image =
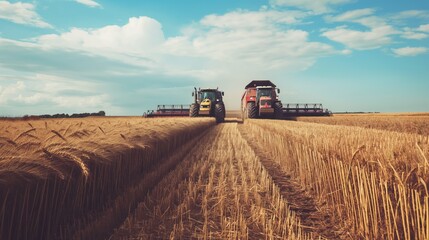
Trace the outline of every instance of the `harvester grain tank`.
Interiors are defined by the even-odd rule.
[[[241,102],[241,106],[242,116],[245,118],[254,118],[261,117],[278,118],[276,119],[282,118],[283,114],[282,109],[282,104],[277,95],[280,91],[271,81],[267,80],[254,80],[245,87],[245,91],[242,97]]]
[[[191,94],[194,98],[194,103],[191,104],[189,112],[189,116],[191,117],[204,116],[208,116],[215,117],[217,123],[223,122],[225,117],[225,106],[223,100],[223,95],[225,94],[217,89],[198,89],[194,88],[194,92]]]

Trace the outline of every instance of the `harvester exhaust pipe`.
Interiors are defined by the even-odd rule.
[[[197,90],[195,86],[194,88],[194,95],[193,93],[194,97],[194,103],[197,103]]]

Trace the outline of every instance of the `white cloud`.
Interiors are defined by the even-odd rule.
[[[424,24],[426,25],[420,25],[417,29],[418,31],[425,32],[429,32],[429,24]]]
[[[369,28],[373,28],[389,26],[386,22],[382,17],[374,16],[375,10],[375,9],[370,8],[366,8],[364,9],[359,9],[348,11],[339,15],[335,16],[329,15],[324,18],[329,22],[347,22],[358,23]]]
[[[272,23],[283,24],[292,24],[299,23],[304,16],[308,15],[303,12],[299,11],[278,11],[272,10],[254,11],[250,11],[238,10],[221,15],[217,15],[213,14],[204,17],[200,22],[204,26],[224,28],[245,28],[264,27]]]
[[[309,10],[319,14],[333,11],[332,7],[336,5],[344,4],[352,2],[351,0],[271,0],[270,3],[275,6],[281,6],[296,7],[300,9]]]
[[[26,78],[29,81],[35,83],[42,84],[41,87],[44,92],[54,95],[66,91],[73,91],[83,93],[92,93],[99,87],[97,84],[85,81],[81,81],[55,75],[45,74],[41,73],[37,73],[33,75]]]
[[[111,105],[109,103],[108,105],[109,96],[106,94],[97,94],[99,95],[85,96],[61,96],[59,95],[52,98],[52,102],[58,107],[71,109],[71,108],[75,109],[79,109],[79,111],[92,112],[104,109],[109,106]]]
[[[78,82],[69,82],[52,76],[63,75],[68,79],[83,79],[103,81],[113,89],[113,82],[119,79],[132,79],[134,86],[149,86],[157,84],[155,79],[178,79],[187,86],[196,82],[207,83],[206,87],[220,85],[225,91],[236,92],[240,91],[243,80],[255,78],[272,78],[285,75],[283,73],[302,71],[312,66],[319,58],[339,54],[350,54],[350,50],[337,50],[328,44],[312,40],[309,32],[299,29],[303,20],[308,14],[301,11],[282,11],[265,9],[258,11],[247,11],[239,10],[220,15],[209,15],[185,28],[183,32],[175,37],[165,38],[160,23],[148,17],[131,18],[125,25],[111,25],[96,29],[88,29],[74,28],[65,33],[43,35],[28,42],[0,39],[0,45],[16,47],[22,56],[29,52],[37,52],[36,56],[44,53],[49,59],[41,72],[47,71],[38,77],[27,78],[28,82],[24,82],[26,87],[21,96],[12,101],[20,103],[28,102],[49,103],[56,106],[68,106],[81,101],[79,97],[65,96],[64,91],[78,92],[82,97],[82,102],[92,102],[93,107],[110,100],[100,91],[84,92],[78,89],[94,89],[86,85],[74,88]],[[59,71],[54,59],[65,52],[67,58],[72,54],[80,57],[64,59],[85,59],[90,62],[99,59],[108,59],[109,63],[98,72],[84,73],[72,73],[64,61],[65,70]],[[225,97],[235,108],[237,103],[232,94]],[[23,66],[31,72],[41,68],[29,64]],[[16,60],[8,66],[15,69],[15,65],[26,61]],[[120,65],[124,67],[110,69],[116,74],[109,74],[109,67]],[[133,72],[136,76],[122,76],[123,72]],[[94,79],[92,75],[101,74]],[[60,91],[61,86],[68,86]]]
[[[424,47],[402,47],[404,48],[400,48],[392,49],[392,52],[397,56],[403,57],[404,56],[415,56],[426,53],[429,49]]]
[[[428,19],[429,17],[429,11],[421,10],[406,10],[408,11],[403,11],[398,13],[391,17],[394,19],[402,19],[413,18],[417,18]]]
[[[340,29],[335,29],[324,32],[322,35],[334,41],[339,42],[347,46],[347,47],[359,50],[365,50],[379,48],[392,42],[391,38],[388,36],[392,30],[389,28],[380,28],[374,29],[370,31],[361,31],[339,28]]]
[[[403,32],[401,36],[403,38],[408,39],[419,40],[424,39],[429,37],[428,32],[429,34],[429,24],[424,24],[426,25],[420,25],[420,26],[416,28],[412,28],[408,27],[403,28]]]
[[[77,2],[85,5],[91,7],[101,7],[101,5],[95,1],[91,0],[74,0]]]
[[[11,82],[9,78],[0,77],[3,83],[0,87],[0,103],[4,105],[23,104],[30,105],[47,104],[51,106],[48,110],[49,112],[70,110],[77,111],[96,111],[111,106],[109,102],[109,97],[106,93],[101,93],[96,90],[101,88],[96,84],[89,82],[75,80],[53,75],[43,74],[36,73],[36,74],[24,77],[19,77],[23,80],[14,80],[9,84],[5,84],[6,81]],[[72,92],[72,94],[65,94],[68,92]]]
[[[241,68],[245,69],[254,66],[255,72],[259,70],[266,71],[285,68],[296,71],[308,68],[320,57],[333,54],[342,54],[328,45],[323,43],[310,41],[308,32],[302,30],[294,29],[307,14],[300,11],[280,11],[272,10],[250,11],[237,10],[223,15],[209,15],[185,29],[181,35],[165,39],[163,33],[161,24],[155,20],[147,17],[130,18],[128,23],[123,26],[112,25],[97,29],[79,29],[75,28],[68,32],[59,35],[55,34],[44,35],[35,39],[35,43],[45,49],[66,49],[114,59],[130,64],[147,67],[156,73],[161,72],[168,75],[191,76],[200,79],[216,79],[221,74],[225,74],[233,68]]]
[[[345,55],[349,55],[353,52],[349,49],[345,49],[340,52]]]
[[[260,69],[292,68],[304,69],[311,65],[317,57],[334,53],[334,50],[328,45],[316,42],[310,42],[308,39],[308,32],[300,30],[275,31],[274,29],[259,28],[261,29],[235,29],[232,32],[227,29],[213,29],[206,33],[195,36],[186,36],[178,38],[169,39],[166,44],[167,49],[172,53],[181,56],[187,56],[202,57],[229,64],[236,65],[240,63],[246,66],[252,65]]]
[[[410,30],[406,31],[404,31],[401,36],[402,38],[409,39],[417,40],[424,39],[428,37],[428,34],[423,33],[419,32],[415,32]]]
[[[7,103],[9,100],[17,96],[25,87],[24,83],[22,81],[18,81],[13,84],[9,85],[0,85],[0,103],[3,104]]]
[[[337,16],[330,16],[326,17],[327,21],[334,22],[348,22],[357,23],[369,28],[367,31],[349,29],[347,26],[337,27],[337,28],[324,31],[322,35],[332,40],[343,44],[350,48],[361,50],[363,50],[379,48],[392,42],[392,35],[399,34],[400,32],[396,30],[391,26],[381,17],[373,16],[375,9],[365,8],[367,9],[359,9],[346,12]]]
[[[43,35],[35,39],[36,43],[46,49],[67,49],[71,51],[79,51],[101,56],[117,59],[131,64],[142,65],[149,65],[154,64],[148,58],[155,58],[160,49],[161,44],[164,42],[164,37],[161,24],[152,18],[147,17],[129,18],[128,23],[123,26],[113,25],[106,26],[99,29],[84,29],[74,28],[70,31],[59,35],[53,34]]]
[[[50,24],[43,21],[41,17],[35,12],[35,6],[30,3],[25,3],[21,2],[11,3],[7,1],[0,1],[0,19],[3,19],[19,24],[29,25],[41,28],[53,28]]]
[[[168,39],[165,45],[167,50],[172,54],[179,56],[185,56],[202,57],[222,64],[222,69],[239,68],[241,67],[250,70],[249,66],[253,66],[254,70],[265,71],[282,68],[300,70],[305,69],[312,65],[318,57],[337,53],[331,46],[322,43],[309,41],[309,33],[302,30],[294,29],[290,24],[299,22],[303,15],[301,12],[293,12],[263,11],[258,12],[236,11],[222,15],[210,15],[202,19],[199,25],[195,25],[192,29],[188,29],[182,36]]]
[[[359,9],[348,11],[342,14],[335,16],[330,15],[324,18],[327,20],[333,22],[337,22],[352,21],[358,19],[360,19],[367,16],[372,15],[375,13],[375,10],[371,8],[367,8],[363,9]]]

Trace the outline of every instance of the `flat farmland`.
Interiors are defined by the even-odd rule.
[[[424,135],[429,135],[429,114],[425,113],[409,113],[407,114],[334,114],[333,117],[299,117],[298,121],[310,122],[327,124],[334,125],[338,125],[355,126],[369,128],[392,131],[397,131],[401,132],[414,133]]]
[[[256,119],[240,122],[232,118],[219,125],[212,118],[158,118],[154,119],[134,118],[92,118],[70,120],[2,121],[0,144],[0,199],[1,239],[429,239],[429,201],[428,197],[429,169],[429,129],[422,116],[392,116],[377,119],[359,116],[350,116],[340,121],[336,117],[304,119],[312,122]],[[417,118],[418,126],[410,118]]]

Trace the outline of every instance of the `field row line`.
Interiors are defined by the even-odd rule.
[[[145,200],[114,235],[111,239],[148,239],[152,238],[167,239],[309,239],[315,237],[308,233],[304,233],[299,220],[293,212],[289,210],[287,201],[281,196],[279,188],[273,181],[251,148],[241,136],[235,123],[217,125],[185,158],[182,162],[155,187]]]

